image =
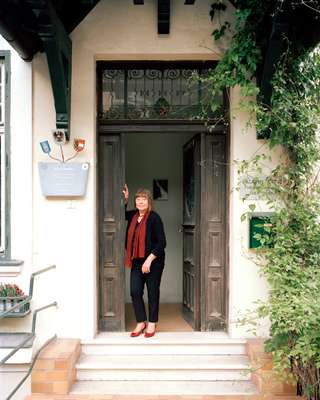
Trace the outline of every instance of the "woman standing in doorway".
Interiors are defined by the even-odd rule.
[[[131,337],[139,336],[146,329],[144,336],[149,337],[154,336],[158,320],[160,293],[160,286],[161,278],[164,266],[166,240],[162,221],[160,217],[153,209],[153,202],[150,191],[145,189],[139,189],[136,193],[134,199],[136,210],[126,211],[126,219],[128,222],[126,234],[125,249],[125,266],[131,268],[130,281],[130,292],[134,309],[137,324],[135,329],[131,333]],[[147,318],[143,298],[144,286],[146,283],[148,294],[148,308],[149,314],[148,325],[146,324]],[[126,208],[129,198],[129,191],[126,184],[123,190]]]

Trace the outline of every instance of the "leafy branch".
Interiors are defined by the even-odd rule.
[[[255,78],[261,68],[268,39],[264,28],[281,6],[285,13],[284,2],[269,0],[235,0],[238,7],[235,13],[235,23],[230,45],[215,69],[211,71],[206,79],[211,86],[211,110],[217,107],[214,98],[226,89],[239,85],[245,100],[242,105],[252,117],[250,122],[259,131],[266,131],[270,133],[268,144],[271,150],[276,146],[281,146],[283,157],[275,168],[267,169],[268,155],[254,154],[250,160],[243,160],[237,164],[240,177],[252,174],[252,191],[265,201],[273,213],[265,236],[260,234],[258,239],[265,245],[264,251],[256,254],[256,262],[269,285],[269,299],[265,302],[258,302],[255,312],[256,320],[268,317],[270,322],[270,337],[266,343],[267,350],[272,352],[275,369],[284,376],[288,371],[298,383],[302,393],[312,400],[320,400],[320,226],[320,186],[319,182],[320,168],[320,147],[319,138],[320,116],[320,47],[312,51],[296,39],[286,41],[287,48],[277,66],[272,82],[272,93],[271,104],[265,105],[260,98]],[[290,7],[303,6],[318,14],[320,10],[317,1],[298,0],[290,3]],[[211,19],[225,12],[227,7],[220,1],[215,1],[210,12]],[[219,41],[230,27],[224,23],[213,31],[213,38]],[[265,179],[260,179],[263,172]],[[249,208],[255,207],[250,203]]]

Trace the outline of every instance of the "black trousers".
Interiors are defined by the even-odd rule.
[[[145,259],[133,259],[130,278],[130,292],[137,322],[143,322],[147,320],[144,301],[143,300],[144,286],[146,283],[148,295],[148,300],[149,322],[158,322],[160,292],[160,286],[161,278],[164,266],[163,262],[156,260],[151,264],[150,273],[142,273],[142,266]]]

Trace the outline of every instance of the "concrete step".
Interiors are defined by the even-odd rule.
[[[88,355],[82,354],[76,366],[78,380],[106,380],[110,381],[123,380],[138,380],[150,381],[154,380],[177,381],[215,381],[219,380],[224,381],[228,381],[235,380],[239,381],[251,379],[251,372],[247,356],[192,355],[137,355],[133,356],[121,355],[112,356],[104,355]]]
[[[70,394],[75,395],[87,394],[94,395],[110,395],[114,394],[121,395],[143,395],[148,396],[155,395],[173,395],[178,396],[196,395],[198,400],[203,394],[207,400],[209,395],[253,395],[257,394],[257,390],[255,386],[252,382],[241,381],[207,382],[192,381],[188,382],[176,381],[157,381],[148,381],[148,383],[141,381],[110,381],[106,382],[88,381],[79,381],[75,383]]]
[[[113,355],[120,354],[126,355],[161,354],[172,354],[219,355],[246,355],[246,341],[242,339],[231,339],[225,334],[221,334],[198,332],[159,332],[154,337],[146,339],[143,335],[136,338],[130,338],[128,332],[123,332],[119,333],[102,333],[98,335],[94,339],[82,341],[82,352],[85,354]]]
[[[135,338],[129,338],[129,331],[119,333],[101,333],[91,340],[82,340],[82,354],[76,366],[77,374],[77,381],[70,392],[75,395],[87,394],[94,395],[166,395],[180,396],[189,395],[205,396],[212,395],[254,395],[258,393],[256,387],[251,381],[251,372],[248,358],[246,354],[246,339],[230,339],[226,333],[182,332],[157,332],[156,336],[147,339],[142,336]]]

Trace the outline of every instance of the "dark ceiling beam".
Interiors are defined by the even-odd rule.
[[[23,4],[18,4],[9,0],[1,0],[0,5],[0,33],[18,53],[23,60],[27,61],[31,61],[35,53],[42,49],[42,44],[37,34],[37,30],[36,21],[31,11]],[[23,31],[20,27],[24,25],[25,29]]]
[[[43,43],[43,47],[46,53],[51,81],[54,99],[56,114],[56,129],[64,129],[68,140],[70,136],[71,83],[72,57],[72,43],[69,37],[50,0],[28,0],[31,8],[38,22],[38,33]]]
[[[289,34],[291,14],[291,8],[288,2],[284,4],[282,9],[275,13],[272,22],[271,33],[269,39],[268,46],[266,50],[262,73],[262,77],[260,85],[260,99],[265,107],[270,107],[273,89],[272,81],[277,68],[278,63],[287,47],[287,38]],[[257,134],[258,139],[265,139],[270,137],[270,131],[258,131]]]
[[[237,8],[239,4],[237,4],[237,1],[232,0],[228,0],[230,4],[231,3],[235,8]]]
[[[185,3],[183,4],[189,5],[193,5],[195,2],[195,0],[185,0]]]
[[[144,0],[133,0],[134,5],[143,5],[144,4]]]
[[[269,36],[268,46],[265,53],[262,76],[260,85],[261,91],[261,101],[267,106],[271,106],[272,86],[272,80],[277,67],[277,65],[287,47],[287,39],[290,35],[289,29],[290,29],[292,13],[292,9],[290,1],[285,1],[274,14],[272,21],[270,37]]]
[[[169,34],[170,32],[170,0],[158,0],[158,34]]]

